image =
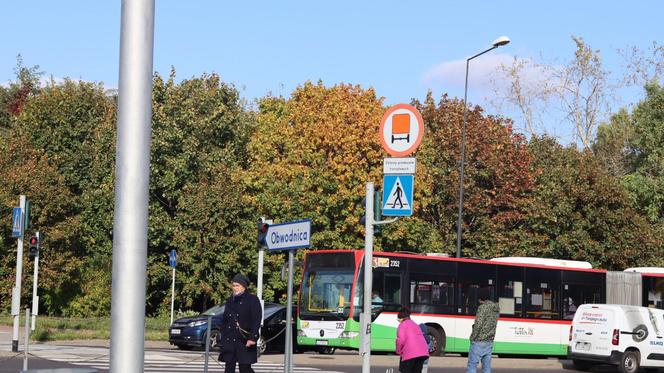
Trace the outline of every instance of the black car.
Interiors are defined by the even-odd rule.
[[[271,307],[266,303],[264,314],[264,320],[259,343],[259,355],[269,351],[285,352],[285,341],[286,327],[287,323],[286,306],[278,305]],[[294,352],[316,351],[322,354],[333,354],[336,348],[324,346],[301,346],[297,345],[297,330],[294,320],[296,316],[296,308],[293,306],[292,315],[293,319],[291,323],[291,327]]]
[[[224,310],[224,304],[209,309],[197,316],[181,318],[174,321],[169,330],[169,342],[181,349],[204,348],[205,344],[205,334],[208,328],[207,323],[208,316],[212,316],[212,328],[210,345],[211,349],[216,348],[218,343],[217,338],[221,325],[221,321]],[[258,342],[259,354],[268,351],[276,351],[283,352],[285,348],[286,306],[274,303],[266,302],[264,306],[263,325],[261,329],[261,336]],[[295,322],[291,322],[294,351],[299,352],[309,349],[323,353],[334,353],[334,348],[313,346],[305,348],[297,347],[296,338],[297,333]],[[295,319],[296,312],[295,306],[292,312]]]

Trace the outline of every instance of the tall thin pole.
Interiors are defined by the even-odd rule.
[[[286,311],[286,328],[285,343],[284,372],[289,373],[293,372],[292,365],[293,346],[292,329],[292,310],[293,288],[294,255],[292,248],[288,252],[288,278],[287,299],[288,299]]]
[[[28,370],[28,366],[29,344],[29,336],[30,332],[29,327],[29,321],[30,309],[26,307],[25,311],[24,342],[24,354],[23,367],[23,371],[27,371]]]
[[[176,270],[174,266],[172,269],[172,295],[170,313],[170,321],[171,325],[173,323],[174,315],[174,302],[175,282],[175,278]]]
[[[17,239],[17,261],[15,287],[12,292],[12,306],[13,326],[12,349],[13,352],[18,352],[18,343],[20,323],[20,306],[21,296],[22,276],[23,254],[23,234]],[[19,206],[24,215],[25,213],[26,199],[26,195],[20,195],[20,202]],[[21,224],[24,224],[24,216],[20,216]]]
[[[150,161],[152,76],[153,72],[154,0],[123,0],[121,9],[120,57],[116,162],[116,175],[113,241],[112,297],[111,314],[110,371],[114,373],[127,373],[144,372],[144,340],[149,187]]]
[[[467,98],[468,76],[468,71],[470,59],[466,59],[464,99],[464,108],[462,129],[461,146],[460,176],[459,197],[457,228],[457,238],[456,257],[461,258],[462,225],[463,202],[464,194],[465,163],[465,144],[467,121]]]
[[[374,224],[374,184],[371,182],[367,182],[365,192],[365,242],[364,265],[364,289],[363,310],[362,308],[363,315],[361,327],[362,343],[361,352],[362,350],[362,373],[370,373],[371,343],[371,303],[372,281],[372,266],[373,246]]]
[[[464,110],[460,150],[461,151],[460,170],[459,199],[458,207],[457,230],[456,258],[461,258],[462,228],[463,203],[464,195],[465,164],[465,145],[467,122],[467,101],[468,81],[469,61],[494,49],[500,45],[494,45],[494,46],[467,59],[466,62],[465,83],[464,94]]]
[[[32,307],[31,330],[35,331],[36,323],[36,317],[38,314],[38,306],[39,302],[38,289],[38,284],[39,262],[39,250],[34,259],[33,285]],[[41,237],[39,232],[36,232],[38,244],[41,251]]]

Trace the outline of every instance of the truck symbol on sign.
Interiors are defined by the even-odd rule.
[[[409,143],[410,137],[410,114],[395,114],[392,119],[392,127],[391,144],[398,140],[404,140]],[[405,135],[405,137],[398,137],[398,135]]]

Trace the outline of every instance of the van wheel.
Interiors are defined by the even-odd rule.
[[[446,342],[446,338],[444,330],[439,330],[431,326],[427,325],[428,332],[432,340],[433,348],[433,352],[431,352],[431,356],[440,356],[444,354],[445,350]]]
[[[622,355],[621,363],[618,368],[620,372],[625,373],[634,373],[638,372],[640,363],[640,353],[637,351],[627,351]]]
[[[587,371],[591,369],[594,365],[591,361],[580,360],[575,359],[572,361],[574,369],[581,371]]]

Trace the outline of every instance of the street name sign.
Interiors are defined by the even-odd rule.
[[[402,157],[407,156],[414,152],[420,144],[424,133],[424,124],[422,116],[416,108],[407,104],[398,104],[388,109],[381,120],[379,133],[382,146],[390,155],[397,157]]]
[[[271,251],[288,250],[302,248],[306,248],[311,246],[311,219],[306,219],[304,220],[270,225],[265,238],[267,248]]]

